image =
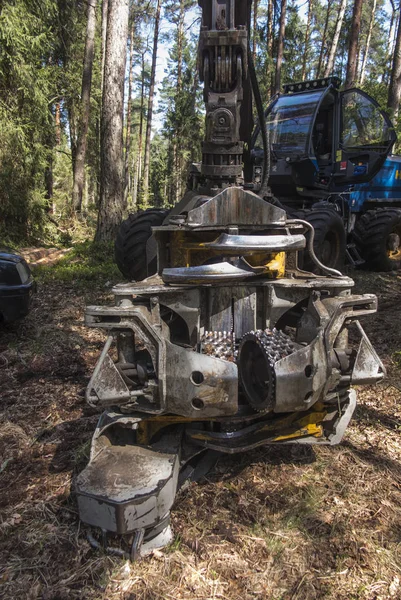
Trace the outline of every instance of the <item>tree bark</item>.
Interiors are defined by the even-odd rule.
[[[347,74],[346,72],[345,90],[355,86],[357,78],[358,54],[358,46],[361,20],[362,4],[363,0],[355,0],[353,10],[348,53]]]
[[[273,45],[273,0],[268,0],[267,26],[267,49],[268,57],[272,57]]]
[[[55,105],[55,139],[56,145],[60,145],[61,143],[61,106],[59,101]]]
[[[185,18],[185,4],[184,0],[180,0],[180,8],[178,24],[177,39],[177,96],[182,92],[182,79],[183,57],[184,30]],[[177,137],[175,145],[174,143],[175,151],[175,200],[176,204],[181,198],[182,192],[182,165],[181,161],[182,157],[182,138],[181,125],[179,124],[177,131]]]
[[[331,75],[333,71],[336,52],[340,35],[345,12],[346,8],[347,0],[341,0],[341,4],[336,23],[335,29],[327,63],[326,68],[324,73],[324,77],[327,77]]]
[[[161,0],[157,0],[154,27],[154,34],[152,58],[151,73],[148,106],[147,121],[145,143],[144,165],[143,188],[143,202],[146,208],[149,201],[149,180],[150,158],[151,138],[151,134],[153,111],[155,84],[159,31],[161,7]]]
[[[105,61],[106,47],[107,23],[108,5],[108,0],[102,0],[102,15],[101,32],[102,46],[101,44],[102,52],[101,75],[101,93],[103,96],[104,72]]]
[[[77,139],[76,130],[76,119],[74,102],[71,98],[67,100],[67,107],[68,119],[70,135],[71,157],[73,169],[74,170],[75,161],[76,157]]]
[[[307,21],[305,34],[303,59],[301,80],[305,80],[306,78],[307,64],[308,60],[309,48],[310,33],[312,16],[313,8],[313,0],[309,0],[308,6]]]
[[[185,14],[185,4],[184,0],[180,0],[180,9],[178,23],[177,46],[177,89],[179,93],[182,88],[182,75],[183,53],[184,32]]]
[[[130,185],[129,161],[130,155],[131,145],[132,107],[132,97],[133,75],[133,55],[134,33],[134,26],[132,23],[130,33],[129,69],[128,99],[127,105],[126,126],[125,160],[124,171],[124,210],[127,208]]]
[[[82,202],[85,183],[85,163],[90,111],[90,102],[94,53],[94,43],[96,27],[96,0],[89,0],[88,5],[88,14],[86,36],[82,81],[81,104],[81,119],[77,143],[76,159],[74,164],[72,200],[74,211],[78,213],[82,211]]]
[[[123,217],[123,195],[124,191],[123,178],[123,120],[124,98],[124,84],[126,60],[126,47],[128,32],[128,21],[129,13],[128,0],[109,0],[107,20],[107,29],[105,55],[104,78],[101,118],[101,161],[100,184],[100,201],[97,228],[95,240],[104,242],[113,240]]]
[[[253,5],[253,39],[252,37],[253,47],[252,52],[254,64],[256,65],[257,45],[258,34],[257,32],[258,10],[258,0],[254,0]]]
[[[142,53],[141,62],[141,75],[142,73],[141,82],[141,100],[140,104],[139,127],[138,152],[137,152],[134,170],[133,202],[134,207],[136,207],[138,203],[138,197],[139,183],[142,177],[142,157],[143,135],[144,99],[145,88],[145,52]]]
[[[395,46],[395,33],[399,19],[399,15],[394,3],[394,0],[390,0],[392,8],[392,12],[391,16],[389,32],[389,38],[387,48],[387,58],[386,65],[391,65],[393,55]],[[390,73],[390,69],[386,69],[383,73],[382,78],[382,82],[389,84]]]
[[[372,14],[370,20],[368,33],[365,46],[363,60],[361,70],[360,81],[360,85],[363,85],[365,77],[366,68],[368,55],[369,53],[371,37],[372,35],[375,16],[377,0],[373,0]]]
[[[281,86],[281,72],[283,56],[284,48],[284,43],[286,20],[286,16],[287,0],[281,0],[280,26],[279,27],[278,49],[277,56],[276,68],[275,83],[275,93],[279,93]]]
[[[398,119],[399,108],[401,96],[401,19],[399,19],[396,38],[396,42],[394,52],[391,75],[388,96],[387,106],[392,112],[394,119]],[[401,1],[400,3],[400,15],[401,13]]]
[[[325,22],[320,50],[317,71],[315,76],[319,79],[323,64],[323,59],[325,52],[326,42],[327,38],[327,34],[329,22],[331,10],[333,0],[328,0],[327,7],[326,17]]]

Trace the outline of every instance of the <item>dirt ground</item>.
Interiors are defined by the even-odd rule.
[[[0,597],[8,599],[78,600],[89,599],[126,600],[186,599],[195,600],[218,599],[238,600],[259,599],[379,599],[401,598],[401,326],[400,308],[401,275],[355,273],[357,291],[377,293],[380,301],[379,313],[364,320],[365,327],[389,372],[385,383],[359,390],[359,405],[343,444],[335,448],[291,446],[264,448],[240,456],[220,458],[214,471],[202,482],[194,484],[177,498],[172,517],[175,539],[171,546],[134,565],[93,551],[86,540],[86,528],[79,523],[75,499],[71,493],[73,478],[85,464],[97,415],[85,406],[84,391],[104,341],[102,333],[83,327],[83,311],[86,303],[108,302],[110,283],[48,280],[41,282],[30,314],[24,321],[0,329]]]

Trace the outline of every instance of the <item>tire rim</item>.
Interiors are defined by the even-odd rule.
[[[336,236],[330,231],[326,236],[322,244],[320,252],[320,259],[322,263],[326,266],[331,267],[335,267],[337,262],[337,249],[338,245]]]
[[[400,234],[401,232],[401,228],[399,228],[388,235],[386,242],[386,247],[387,255],[390,260],[398,261],[401,260],[401,238]]]

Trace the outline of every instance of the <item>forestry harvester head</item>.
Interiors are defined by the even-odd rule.
[[[205,84],[206,130],[202,163],[191,189],[159,227],[153,227],[152,243],[157,245],[157,273],[140,282],[117,285],[114,289],[115,306],[86,308],[86,325],[106,330],[107,340],[87,389],[88,404],[103,410],[94,436],[89,464],[77,478],[76,487],[81,520],[103,532],[103,537],[89,536],[93,544],[109,547],[107,533],[122,535],[119,548],[111,546],[111,551],[133,558],[170,541],[169,514],[179,487],[206,472],[217,453],[238,453],[265,444],[338,444],[355,408],[356,396],[350,384],[377,382],[383,377],[384,369],[359,322],[359,317],[376,312],[376,296],[351,294],[353,281],[319,263],[313,252],[313,229],[304,221],[290,219],[269,193],[264,175],[254,170],[251,184],[243,184],[243,156],[245,136],[241,136],[243,101],[249,91],[250,68],[247,37],[250,3],[231,0],[202,0],[203,22],[200,43],[200,65]],[[322,276],[309,273],[298,268],[298,256],[306,247],[305,232],[310,231],[308,249]],[[249,122],[250,105],[245,102]]]

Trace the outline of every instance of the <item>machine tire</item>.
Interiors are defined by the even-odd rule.
[[[340,270],[344,267],[346,248],[346,235],[343,222],[340,216],[333,208],[319,207],[315,209],[298,211],[292,216],[308,221],[315,229],[314,250],[317,257],[325,266]],[[307,250],[305,250],[301,258],[301,267],[308,271],[316,273],[320,271],[312,260]]]
[[[366,261],[366,267],[371,270],[388,272],[401,269],[401,209],[391,208],[380,208],[367,212],[360,218],[355,227],[354,234],[358,248],[362,258]]]
[[[146,244],[152,235],[152,227],[161,226],[169,211],[162,209],[150,209],[134,214],[130,214],[128,218],[122,222],[118,231],[115,243],[115,260],[118,267],[122,274],[129,280],[140,281],[155,273],[157,268],[157,261],[156,252],[149,252],[149,248]]]

